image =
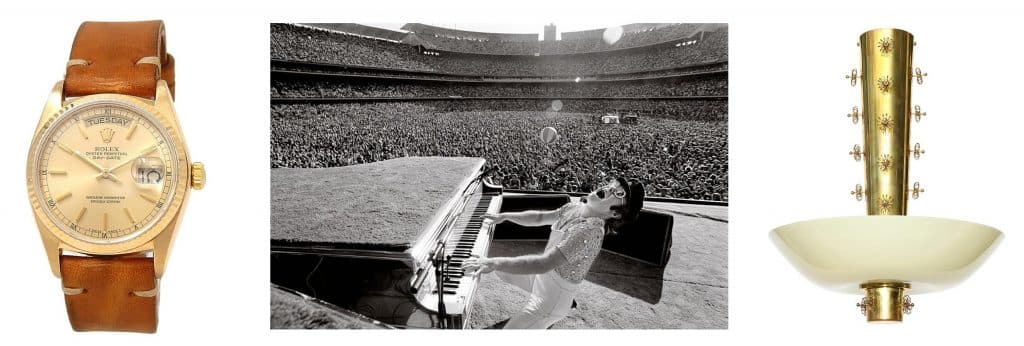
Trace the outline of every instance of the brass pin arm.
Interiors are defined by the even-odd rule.
[[[855,87],[857,85],[858,73],[857,69],[852,69],[850,73],[851,74],[846,75],[845,78],[850,80],[850,85]]]
[[[912,188],[907,190],[910,192],[913,199],[918,199],[921,193],[925,192],[925,189],[921,188],[920,184],[919,182],[915,182]]]
[[[915,104],[913,114],[914,114],[915,120],[916,122],[920,122],[920,121],[922,117],[927,115],[927,112],[923,112],[920,106]]]
[[[922,72],[921,68],[915,68],[914,72],[911,75],[912,79],[913,77],[919,85],[923,84],[924,80],[924,77],[928,77],[928,73],[924,72]]]
[[[852,108],[852,112],[847,114],[847,117],[851,119],[854,124],[858,124],[860,116],[859,107],[855,106],[853,107]]]
[[[913,150],[909,150],[908,153],[912,153],[915,160],[920,159],[920,156],[925,153],[925,150],[921,149],[921,147],[920,143],[915,143],[914,148]]]
[[[857,144],[853,145],[853,150],[848,153],[853,157],[856,162],[860,162],[862,158],[863,154],[861,147]]]

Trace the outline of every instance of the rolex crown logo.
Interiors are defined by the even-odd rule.
[[[104,143],[109,143],[112,139],[115,132],[113,129],[109,128],[105,128],[100,131],[100,133],[101,137]]]

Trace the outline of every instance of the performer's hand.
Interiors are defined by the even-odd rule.
[[[463,268],[464,272],[470,273],[473,275],[483,274],[491,272],[495,270],[494,264],[492,260],[485,257],[472,256],[464,261]]]
[[[501,223],[507,220],[507,217],[503,214],[501,213],[495,214],[488,213],[482,216],[485,219],[491,220],[494,225],[500,224]]]

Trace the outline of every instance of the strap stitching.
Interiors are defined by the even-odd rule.
[[[130,294],[134,296],[143,297],[149,298],[157,296],[159,289],[159,287],[149,290],[131,291]]]
[[[62,287],[62,289],[65,295],[71,295],[71,296],[85,293],[85,289],[83,288],[76,288]]]
[[[66,67],[69,68],[75,66],[87,66],[92,64],[88,61],[84,59],[71,59],[67,62]]]
[[[139,59],[136,63],[136,66],[143,64],[150,64],[156,66],[156,80],[161,80],[162,66],[160,57],[154,56],[148,56]]]

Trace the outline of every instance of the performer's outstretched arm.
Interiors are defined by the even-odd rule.
[[[475,271],[481,273],[487,273],[495,270],[515,274],[540,274],[548,272],[568,262],[567,258],[558,247],[553,247],[541,254],[517,256],[518,257],[501,257],[489,258],[477,257],[469,258],[463,266],[466,271]]]
[[[559,213],[559,210],[552,210],[550,211],[534,211],[510,212],[495,214],[486,214],[482,217],[493,221],[495,225],[502,223],[500,222],[509,221],[524,226],[541,226],[550,225],[557,221]]]

